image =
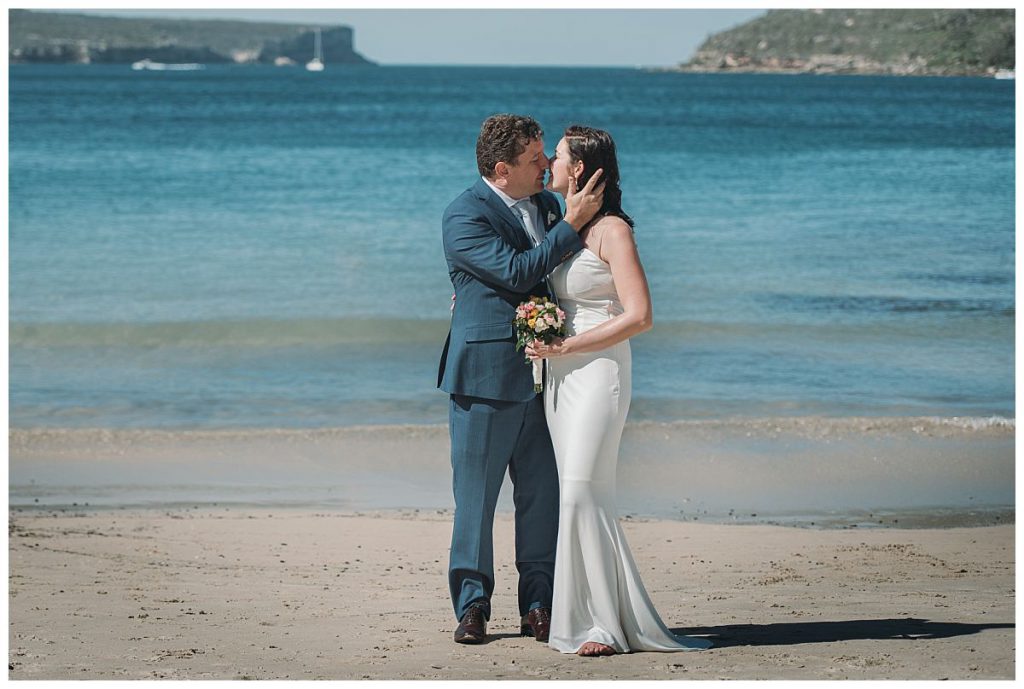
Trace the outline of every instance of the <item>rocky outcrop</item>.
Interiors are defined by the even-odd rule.
[[[11,63],[130,63],[147,58],[154,61],[213,64],[228,63],[303,64],[313,56],[314,26],[252,22],[126,18],[9,10],[10,41],[9,58]],[[375,64],[354,50],[354,29],[344,26],[322,28],[323,51],[326,64]]]

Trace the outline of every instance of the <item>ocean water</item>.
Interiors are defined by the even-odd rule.
[[[654,298],[655,328],[634,340],[634,421],[797,416],[1008,417],[1014,416],[1014,82],[977,79],[672,74],[634,70],[387,67],[329,69],[322,74],[266,67],[214,67],[198,72],[134,72],[126,66],[15,66],[9,69],[10,422],[13,427],[168,428],[306,428],[446,421],[447,397],[435,389],[437,362],[447,329],[451,291],[441,247],[439,218],[448,202],[475,180],[474,142],[481,120],[497,111],[529,112],[545,126],[549,152],[565,126],[579,122],[611,130],[619,146],[625,207],[637,222],[636,236]]]

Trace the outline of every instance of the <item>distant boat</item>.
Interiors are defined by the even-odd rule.
[[[147,58],[142,60],[132,63],[131,68],[135,70],[172,71],[192,71],[205,69],[205,65],[197,63],[158,63]]]
[[[318,27],[315,31],[315,38],[314,55],[313,59],[306,64],[306,69],[309,71],[318,72],[323,71],[325,67],[323,60],[321,40],[321,31]]]
[[[1007,80],[1011,80],[1015,79],[1015,70],[1005,69],[1000,69],[995,72],[994,79]]]

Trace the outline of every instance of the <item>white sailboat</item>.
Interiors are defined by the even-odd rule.
[[[318,27],[315,31],[315,38],[314,55],[313,59],[306,63],[306,69],[309,71],[318,72],[323,71],[325,67],[323,61],[321,38],[321,31]]]

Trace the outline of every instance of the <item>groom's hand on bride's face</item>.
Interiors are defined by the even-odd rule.
[[[570,177],[568,191],[566,197],[566,212],[564,220],[570,224],[577,232],[588,223],[600,209],[603,202],[603,194],[605,186],[603,181],[598,182],[603,174],[603,169],[597,169],[582,189],[577,190],[574,176]]]

